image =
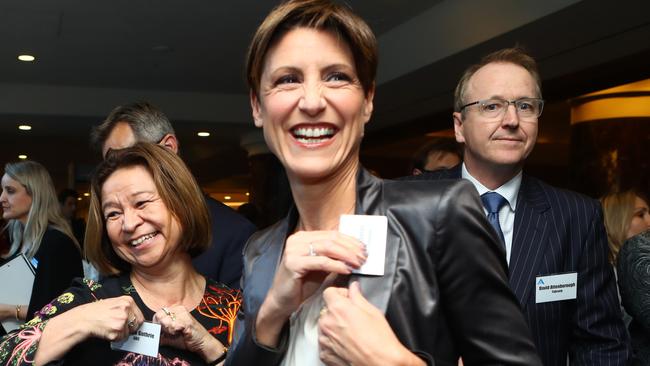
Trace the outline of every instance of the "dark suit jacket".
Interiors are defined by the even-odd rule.
[[[601,207],[597,201],[577,193],[556,188],[524,174],[519,192],[515,215],[513,240],[509,269],[510,285],[521,305],[539,352],[545,365],[566,366],[567,353],[574,365],[625,365],[630,355],[628,337],[622,319],[613,272],[607,260],[608,248]],[[578,272],[578,286],[577,299],[536,304],[534,287],[536,276],[562,273]],[[414,180],[461,179],[461,164],[453,168],[407,178]]]
[[[350,276],[359,281],[362,291],[369,301],[384,312],[388,321],[399,340],[408,348],[432,365],[457,365],[458,356],[462,355],[465,365],[540,365],[539,359],[516,300],[508,287],[504,254],[482,211],[477,194],[469,182],[409,182],[383,181],[361,170],[357,182],[356,214],[385,215],[388,219],[385,276]],[[298,220],[297,210],[293,209],[287,218],[266,230],[253,235],[244,252],[245,271],[243,280],[244,298],[244,319],[239,322],[245,326],[237,344],[231,351],[227,361],[229,365],[278,365],[286,352],[288,331],[284,332],[278,349],[268,349],[257,344],[253,338],[255,317],[270,287],[288,235],[293,232]]]
[[[245,218],[224,204],[209,197],[205,197],[210,212],[212,232],[212,242],[208,250],[193,259],[193,263],[198,272],[213,280],[227,285],[231,288],[236,289],[240,288],[240,279],[243,265],[242,260],[242,251],[245,244],[252,233],[256,231],[256,227]]]
[[[75,277],[83,277],[83,271],[81,253],[72,240],[60,231],[48,226],[41,240],[39,248],[35,254],[33,263],[37,263],[32,291],[27,310],[23,306],[22,311],[28,321],[33,317],[35,313],[60,295],[63,291],[69,287]],[[0,324],[0,337],[6,333]],[[6,261],[1,258],[0,259],[0,266]]]
[[[27,320],[31,319],[35,313],[58,296],[69,287],[74,277],[83,277],[83,271],[82,260],[80,251],[69,237],[58,230],[48,227],[43,236],[38,250],[34,256],[38,264],[36,268],[34,282],[28,310],[27,311]]]

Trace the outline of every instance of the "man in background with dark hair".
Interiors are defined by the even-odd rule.
[[[411,175],[417,175],[442,169],[449,169],[459,164],[462,160],[462,148],[453,138],[434,138],[419,148],[413,157]]]
[[[503,247],[504,260],[508,262],[510,286],[520,303],[542,360],[546,366],[566,366],[569,359],[571,365],[626,365],[630,356],[629,339],[622,320],[613,270],[608,261],[608,246],[600,202],[577,193],[556,188],[523,173],[524,162],[534,147],[537,138],[538,124],[544,105],[536,62],[520,48],[511,48],[493,52],[466,70],[456,87],[453,118],[456,140],[464,145],[463,163],[449,169],[417,176],[409,179],[466,179],[473,183],[481,197],[488,220]]]
[[[206,200],[211,215],[212,231],[212,242],[210,248],[192,260],[198,272],[214,280],[225,284],[232,288],[239,288],[243,264],[242,253],[243,247],[250,236],[257,229],[253,224],[230,208],[206,195]],[[151,104],[144,102],[140,102],[116,107],[109,115],[104,122],[94,128],[91,135],[91,144],[100,150],[104,158],[109,150],[125,148],[133,145],[137,142],[146,142],[158,144],[178,154],[180,145],[170,121],[163,113]]]
[[[83,248],[83,244],[85,232],[85,223],[83,219],[76,217],[77,204],[79,195],[75,190],[69,189],[64,189],[58,193],[58,199],[61,209],[63,215],[69,223],[76,239]]]

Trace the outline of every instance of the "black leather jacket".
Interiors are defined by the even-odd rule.
[[[470,182],[463,181],[411,182],[380,180],[361,169],[358,175],[356,214],[385,215],[389,219],[384,277],[352,275],[351,279],[358,280],[365,297],[383,312],[397,337],[406,347],[432,365],[457,365],[458,356],[462,356],[465,365],[541,365],[517,301],[508,286],[505,254],[483,213],[478,195]],[[244,328],[227,361],[227,365],[278,365],[286,352],[287,329],[277,349],[269,349],[257,344],[253,337],[256,314],[270,287],[287,238],[294,230],[298,217],[295,208],[288,217],[266,230],[253,235],[244,252],[245,273],[243,279],[244,309],[239,326]]]

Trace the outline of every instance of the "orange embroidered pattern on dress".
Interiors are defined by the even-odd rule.
[[[234,325],[240,308],[242,303],[242,296],[240,290],[233,290],[222,287],[219,287],[209,284],[201,303],[197,309],[203,316],[214,319],[220,320],[219,326],[207,330],[214,335],[228,331],[228,344],[232,344]]]

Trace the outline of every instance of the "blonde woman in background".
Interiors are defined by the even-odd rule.
[[[633,352],[633,358],[629,365],[648,365],[650,361],[650,284],[648,277],[650,266],[650,215],[647,200],[637,192],[629,190],[623,192],[609,194],[601,199],[610,247],[610,259],[617,270],[617,281],[620,294],[621,303],[624,309],[624,318],[630,335]]]
[[[628,190],[623,192],[611,193],[605,196],[600,200],[603,207],[605,224],[607,232],[610,251],[609,259],[612,265],[616,265],[618,254],[624,242],[628,239],[650,228],[650,214],[647,201],[638,193],[632,190]]]
[[[35,266],[35,277],[29,304],[0,304],[0,319],[15,318],[21,321],[26,320],[69,286],[73,278],[83,276],[82,260],[79,245],[73,235],[69,225],[62,215],[50,175],[42,165],[32,160],[6,164],[1,181],[2,191],[0,198],[3,219],[7,221],[6,229],[11,241],[10,249],[0,260],[0,264],[14,255],[21,253]]]
[[[640,194],[632,190],[627,191],[611,193],[601,198],[601,203],[603,208],[604,218],[608,239],[608,244],[610,249],[609,260],[614,268],[617,281],[617,288],[619,291],[619,301],[623,304],[624,302],[621,296],[620,289],[622,285],[617,269],[617,264],[620,250],[627,239],[631,238],[644,231],[650,228],[650,214],[647,202]],[[626,327],[630,326],[632,319],[627,309],[621,305],[624,320]]]

